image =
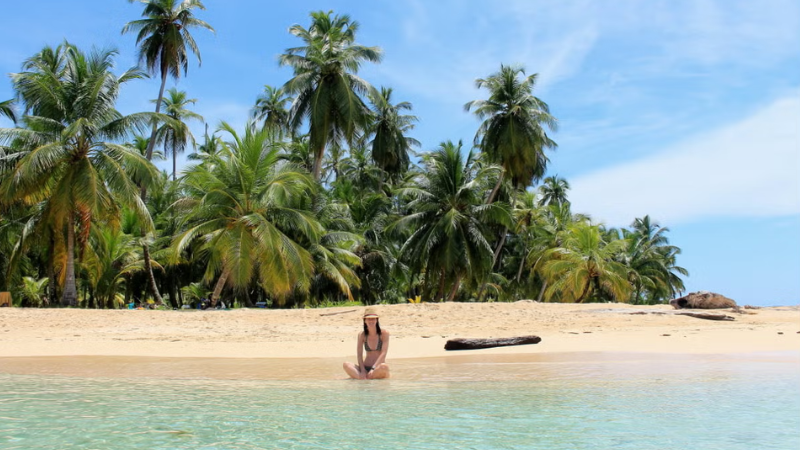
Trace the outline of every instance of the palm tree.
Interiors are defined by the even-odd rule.
[[[212,165],[201,164],[190,169],[185,178],[185,188],[190,195],[176,203],[184,214],[184,222],[189,228],[173,239],[172,250],[176,256],[195,242],[199,242],[199,250],[210,256],[205,278],[208,283],[219,273],[212,295],[212,304],[216,304],[225,285],[244,289],[256,275],[266,293],[281,302],[293,292],[307,292],[314,269],[312,255],[304,247],[318,242],[322,229],[310,211],[297,207],[314,194],[315,184],[311,178],[291,164],[280,164],[278,141],[269,129],[257,129],[249,123],[242,137],[225,122],[220,127],[233,138]]]
[[[92,229],[91,245],[87,247],[81,266],[85,274],[97,306],[101,308],[118,308],[124,298],[119,288],[124,284],[127,276],[142,269],[140,259],[141,255],[139,251],[141,247],[134,237],[125,233],[120,229],[100,226]]]
[[[409,165],[409,152],[411,147],[420,145],[419,141],[404,135],[414,127],[414,123],[418,121],[417,117],[410,115],[403,115],[401,111],[413,109],[409,102],[401,102],[393,105],[391,101],[392,89],[382,87],[379,93],[374,91],[370,97],[373,106],[374,122],[369,131],[373,138],[371,142],[372,157],[376,165],[386,172],[391,178],[395,179],[406,171]]]
[[[476,134],[475,143],[491,160],[503,166],[503,171],[499,180],[489,197],[489,202],[493,201],[505,175],[509,175],[515,188],[526,188],[545,173],[546,166],[548,159],[544,153],[545,148],[556,148],[556,143],[548,137],[545,128],[556,131],[557,127],[556,119],[550,114],[548,105],[543,101],[532,94],[538,74],[524,77],[524,68],[501,65],[500,71],[491,75],[487,78],[476,80],[476,87],[489,89],[489,99],[468,102],[465,106],[466,111],[474,110],[475,115],[483,121]]]
[[[633,230],[622,229],[622,233],[628,244],[616,259],[629,268],[629,280],[635,289],[631,300],[635,303],[654,303],[673,298],[685,288],[679,275],[688,276],[688,270],[676,265],[676,256],[681,253],[678,247],[670,245],[666,234],[669,230],[652,221],[648,215],[634,220],[632,226]]]
[[[360,96],[366,95],[372,89],[370,85],[356,75],[363,61],[377,62],[381,61],[381,50],[376,47],[368,47],[356,44],[355,40],[359,25],[347,15],[333,15],[333,11],[325,12],[311,12],[312,25],[307,29],[299,25],[293,25],[288,31],[303,41],[304,46],[287,49],[279,58],[280,66],[291,66],[295,75],[283,86],[283,90],[295,97],[291,108],[289,121],[291,129],[296,131],[304,121],[308,120],[310,145],[314,154],[313,178],[320,182],[323,157],[327,144],[337,141],[344,141],[352,145],[358,130],[366,129],[369,119],[369,111]]]
[[[87,242],[94,220],[103,220],[112,225],[118,222],[121,205],[129,205],[152,227],[147,209],[137,194],[138,190],[133,178],[147,183],[156,172],[154,167],[134,150],[112,142],[125,137],[134,127],[141,127],[153,120],[153,113],[139,113],[123,117],[114,107],[121,85],[130,80],[142,78],[144,74],[135,68],[115,77],[110,71],[116,51],[94,51],[87,55],[71,44],[65,43],[54,49],[47,47],[23,64],[24,72],[11,75],[14,87],[24,106],[25,115],[20,119],[26,128],[0,129],[0,141],[14,141],[24,148],[23,155],[0,185],[0,203],[44,204],[40,218],[58,233],[66,233],[66,277],[62,300],[65,305],[77,306],[74,258],[76,243],[82,248]]]
[[[165,0],[137,0],[145,6],[142,14],[144,18],[127,23],[122,29],[123,34],[131,32],[137,33],[136,44],[139,48],[139,59],[151,74],[159,74],[161,81],[155,112],[159,114],[168,75],[176,79],[180,78],[182,68],[184,75],[188,72],[188,59],[187,46],[201,64],[201,56],[195,41],[190,32],[194,28],[203,28],[213,32],[213,28],[207,23],[194,17],[193,9],[206,10],[201,0]],[[147,152],[147,159],[151,161],[153,149],[156,139],[157,123],[153,122],[149,148]],[[136,0],[128,0],[131,4]]]
[[[283,131],[288,129],[289,119],[289,112],[286,105],[291,103],[293,99],[287,96],[283,89],[265,85],[262,94],[257,97],[256,102],[251,113],[252,117],[255,121],[262,122],[264,127],[272,127],[276,131]]]
[[[156,136],[157,141],[164,144],[165,153],[172,156],[173,169],[172,174],[174,181],[176,178],[176,166],[177,154],[183,152],[190,141],[195,147],[195,139],[185,121],[188,120],[203,120],[202,116],[185,108],[190,104],[194,104],[198,99],[188,99],[185,91],[179,91],[175,88],[172,88],[167,91],[167,96],[162,101],[166,115],[173,119],[172,121],[163,123],[157,131]]]
[[[543,184],[538,188],[541,194],[540,205],[563,204],[567,202],[567,193],[570,188],[568,181],[555,175],[545,178]]]
[[[613,260],[613,256],[625,246],[625,239],[606,243],[602,238],[600,228],[590,224],[580,223],[570,227],[560,247],[550,249],[542,271],[550,282],[550,287],[545,291],[548,298],[558,298],[562,301],[580,303],[593,296],[598,299],[606,299],[611,298],[617,301],[625,301],[629,298],[631,287],[627,279],[627,270],[623,265]]]
[[[13,107],[15,101],[11,100],[8,100],[0,102],[0,117],[4,116],[16,124],[17,120],[16,114]]]
[[[25,302],[26,306],[33,307],[40,307],[48,304],[46,293],[46,290],[49,279],[47,278],[38,279],[26,276],[22,278],[22,284],[20,287],[21,302]]]
[[[471,152],[464,158],[461,154],[461,141],[457,145],[447,140],[426,159],[428,170],[420,175],[418,187],[408,187],[400,190],[401,195],[411,196],[413,200],[407,205],[411,213],[398,220],[390,228],[411,230],[411,234],[402,247],[402,259],[407,261],[413,273],[425,273],[425,299],[438,283],[436,298],[452,300],[457,293],[462,281],[472,281],[483,278],[491,271],[492,251],[486,238],[487,223],[498,222],[510,226],[511,220],[507,207],[503,203],[483,204],[483,194],[493,181],[500,168],[493,166],[478,168]]]

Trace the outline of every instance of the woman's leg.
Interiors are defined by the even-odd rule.
[[[358,366],[354,364],[349,362],[344,362],[343,366],[344,371],[352,378],[355,379],[359,379],[361,378],[359,368]]]
[[[385,379],[390,377],[390,372],[388,364],[383,363],[376,367],[369,378],[372,379]]]

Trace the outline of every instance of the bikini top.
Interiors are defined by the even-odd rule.
[[[370,349],[368,342],[368,338],[366,335],[364,338],[364,347],[365,351],[369,352],[372,351],[381,351],[383,342],[381,338],[381,335],[378,335],[379,339],[378,338],[378,343],[376,349]]]

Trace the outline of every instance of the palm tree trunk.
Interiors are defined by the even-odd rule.
[[[64,291],[62,296],[61,303],[64,306],[77,306],[77,292],[75,275],[74,252],[74,242],[75,238],[74,221],[74,212],[70,211],[67,222],[67,252],[66,277]]]
[[[504,177],[505,171],[506,170],[502,170],[497,182],[497,183],[491,192],[489,197],[488,198],[486,203],[489,204],[493,203],[496,196],[501,186]]]
[[[581,295],[577,300],[576,298],[576,303],[582,303],[586,295],[588,294],[592,279],[591,278],[587,280],[586,285]]]
[[[537,302],[541,302],[543,298],[547,285],[548,284],[546,279],[545,279],[539,293],[537,300]]]
[[[222,274],[218,280],[215,286],[211,299],[211,308],[215,307],[218,300],[224,287],[230,272],[229,270],[224,270]]]
[[[437,297],[436,298],[441,301],[444,297],[445,275],[445,271],[443,267],[440,272],[439,289],[437,293]]]
[[[321,178],[321,166],[325,148],[323,143],[323,146],[315,152],[315,158],[313,166],[313,172],[315,181],[319,183]]]
[[[142,245],[143,251],[143,256],[144,264],[148,280],[148,285],[154,297],[154,301],[158,304],[163,304],[163,300],[156,285],[154,274],[152,268],[151,259],[149,250],[149,246],[145,241]]]
[[[460,286],[461,275],[457,275],[457,276],[447,300],[448,302],[452,302],[454,299],[457,293]]]
[[[526,260],[525,254],[527,253],[527,249],[523,246],[523,257],[522,255],[516,278],[516,282],[519,283],[521,278],[524,267]]]
[[[151,161],[155,144],[155,141],[157,129],[157,122],[154,120],[152,124],[151,134],[146,153],[146,157],[148,161]],[[166,83],[167,77],[167,70],[162,70],[161,84],[158,97],[156,101],[156,106],[155,113],[158,114],[160,110]]]
[[[149,249],[147,244],[143,244],[143,249],[144,263],[147,274],[152,295],[157,303],[161,304],[163,301],[154,280],[154,276],[150,259]],[[146,153],[147,160],[151,162],[154,147],[157,129],[157,123],[154,119],[152,126],[151,134]],[[162,69],[161,83],[155,111],[157,115],[160,111],[167,78],[167,71]],[[147,186],[142,184],[141,191],[142,202],[146,201],[147,193]]]
[[[50,245],[50,253],[48,257],[48,276],[49,280],[47,290],[48,288],[48,305],[55,305],[57,301],[57,281],[55,269],[54,264],[54,256],[55,246],[53,238],[51,236]]]

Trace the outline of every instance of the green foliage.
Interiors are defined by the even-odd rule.
[[[120,114],[114,107],[123,84],[146,76],[138,67],[115,76],[111,71],[116,50],[94,50],[86,54],[69,43],[42,49],[11,76],[16,98],[0,103],[0,114],[16,122],[13,128],[0,129],[0,290],[12,290],[17,305],[44,306],[56,304],[59,291],[68,306],[114,308],[125,302],[157,302],[159,288],[174,307],[208,298],[239,307],[262,302],[270,307],[326,307],[405,302],[410,298],[425,301],[511,301],[524,298],[566,302],[621,301],[642,304],[661,303],[682,293],[688,272],[677,264],[680,248],[669,243],[668,230],[646,216],[619,230],[594,224],[589,217],[571,211],[568,180],[550,175],[536,191],[527,189],[544,176],[548,160],[545,151],[557,147],[547,134],[558,125],[545,102],[533,95],[537,75],[526,76],[523,68],[501,65],[499,71],[476,82],[489,96],[464,105],[480,119],[473,152],[447,140],[431,152],[418,155],[412,149],[420,144],[408,135],[418,121],[407,102],[393,103],[392,88],[375,89],[357,75],[362,63],[381,61],[381,49],[356,44],[358,24],[346,15],[314,11],[308,29],[296,24],[288,30],[303,43],[282,53],[279,64],[293,68],[293,76],[280,89],[265,85],[242,132],[223,122],[217,135],[206,132],[182,177],[177,177],[176,155],[196,143],[185,121],[203,119],[188,108],[197,100],[174,88],[164,92],[166,78],[186,74],[189,53],[201,58],[190,30],[212,27],[193,16],[205,6],[198,0],[143,0],[143,18],[126,24],[122,32],[135,32],[140,61],[150,73],[162,76],[155,113]],[[155,170],[149,160],[166,155],[173,158],[172,178]]]

